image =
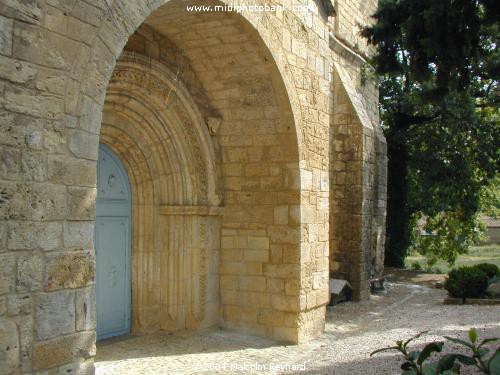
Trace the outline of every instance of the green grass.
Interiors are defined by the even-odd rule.
[[[500,244],[492,244],[490,245],[484,245],[471,247],[468,254],[460,255],[457,260],[454,267],[466,266],[482,263],[489,263],[496,264],[500,269]],[[426,258],[418,254],[413,254],[415,255],[408,256],[405,261],[405,266],[410,269],[414,268],[415,263],[419,263],[423,271],[428,269]],[[435,272],[439,270],[444,273],[448,272],[450,268],[446,262],[440,260],[432,267],[431,271]]]

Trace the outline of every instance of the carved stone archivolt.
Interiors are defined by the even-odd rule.
[[[215,306],[218,302],[217,288],[218,279],[215,273],[218,247],[219,217],[222,213],[217,180],[216,161],[209,129],[193,101],[174,73],[161,63],[140,55],[124,52],[118,61],[107,91],[100,139],[118,154],[126,166],[131,183],[132,205],[132,331],[140,333],[162,329],[167,330],[192,329],[215,324],[206,315],[206,306]]]

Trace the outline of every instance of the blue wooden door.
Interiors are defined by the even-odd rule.
[[[97,338],[102,339],[130,333],[130,313],[131,291],[130,281],[131,201],[130,186],[126,171],[117,156],[106,146],[100,145],[98,158],[95,238],[96,260],[96,298],[97,320]]]

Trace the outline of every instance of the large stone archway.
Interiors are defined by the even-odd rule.
[[[9,337],[4,368],[27,373],[49,369],[92,371],[95,348],[95,265],[92,235],[95,217],[96,160],[99,142],[105,143],[123,159],[133,185],[134,254],[133,331],[144,332],[221,325],[296,343],[318,336],[323,330],[328,291],[329,255],[331,268],[350,276],[360,298],[368,296],[367,279],[372,271],[368,254],[379,256],[383,221],[383,138],[376,129],[376,86],[359,86],[362,57],[346,45],[350,39],[335,41],[333,20],[312,2],[310,11],[252,12],[188,12],[180,0],[40,1],[29,3],[10,2],[0,4],[0,115],[2,163],[0,173],[0,337]],[[370,12],[361,5],[351,17],[337,17],[343,31]],[[333,77],[334,63],[349,71]],[[219,2],[193,0],[193,4],[213,5]],[[341,3],[338,14],[348,11]],[[178,286],[181,273],[186,285]],[[332,87],[338,91],[335,102]]]
[[[219,217],[222,212],[220,193],[216,192],[218,176],[214,151],[207,127],[189,93],[176,78],[175,74],[159,61],[148,59],[142,55],[124,52],[117,63],[107,90],[100,136],[100,142],[113,149],[125,164],[131,180],[131,189],[133,193],[132,220],[132,333],[144,333],[161,329],[168,330],[193,329],[213,325],[218,322],[219,308],[218,283]]]

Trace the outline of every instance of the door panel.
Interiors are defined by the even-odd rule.
[[[130,223],[130,190],[127,175],[119,159],[107,148],[101,145],[99,150],[98,171],[95,236],[96,262],[96,296],[97,318],[97,332],[98,340],[128,333],[130,329],[130,239],[131,232]]]

